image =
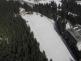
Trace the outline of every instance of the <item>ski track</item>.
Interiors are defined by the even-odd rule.
[[[48,59],[48,60],[52,58],[53,60],[54,61],[70,61],[70,59],[73,59],[68,50],[63,42],[61,38],[55,30],[54,28],[54,24],[53,20],[50,19],[44,16],[42,17],[40,16],[41,14],[33,12],[35,13],[31,14],[21,15],[21,16],[27,23],[27,25],[29,25],[31,29],[31,30],[34,34],[34,36],[40,44],[40,50],[43,51],[44,50]]]

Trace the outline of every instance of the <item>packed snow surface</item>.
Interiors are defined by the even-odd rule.
[[[44,16],[41,16],[41,14],[33,12],[35,13],[31,14],[27,14],[23,15],[22,13],[21,17],[25,20],[26,20],[28,26],[29,25],[31,29],[31,30],[34,34],[35,39],[36,38],[40,45],[40,50],[43,51],[44,50],[48,59],[51,59],[52,57],[53,61],[70,61],[70,59],[73,59],[68,50],[64,44],[61,38],[55,30],[54,27],[55,26],[53,20],[50,19]]]

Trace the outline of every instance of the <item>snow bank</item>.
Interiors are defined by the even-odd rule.
[[[54,28],[54,24],[53,20],[50,19],[44,16],[42,17],[40,16],[41,14],[33,12],[35,13],[31,14],[21,15],[23,19],[25,19],[27,21],[27,25],[29,25],[34,34],[35,37],[40,44],[40,50],[43,51],[43,49],[46,53],[47,58],[50,59],[51,59],[52,57],[53,61],[70,61],[70,59],[73,59],[68,50],[64,44],[62,40],[55,30]]]
[[[50,3],[51,1],[55,1],[57,4],[58,5],[62,3],[60,1],[62,0],[38,0],[38,2],[37,2],[33,0],[23,0],[26,2],[33,3],[33,4],[37,3],[35,4],[40,3],[45,4],[46,3]]]

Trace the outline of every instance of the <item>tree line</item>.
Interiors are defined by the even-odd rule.
[[[53,1],[54,2],[44,4],[38,3],[40,4],[35,4],[33,8],[34,11],[42,14],[43,15],[44,15],[52,19],[55,19],[56,21],[57,13],[57,4]]]

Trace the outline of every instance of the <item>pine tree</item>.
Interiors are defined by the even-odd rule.
[[[13,1],[8,2],[4,0],[0,0],[0,4],[1,2],[0,7],[1,5],[0,10],[0,61],[48,61],[48,59],[46,57],[45,53],[41,52],[39,48],[39,43],[37,41],[34,37],[33,31],[32,33],[30,27],[27,26],[25,20],[22,19],[20,15],[15,16],[13,15],[18,14],[19,10],[19,6],[20,8],[21,6],[23,7],[21,4],[17,2],[14,3]]]

